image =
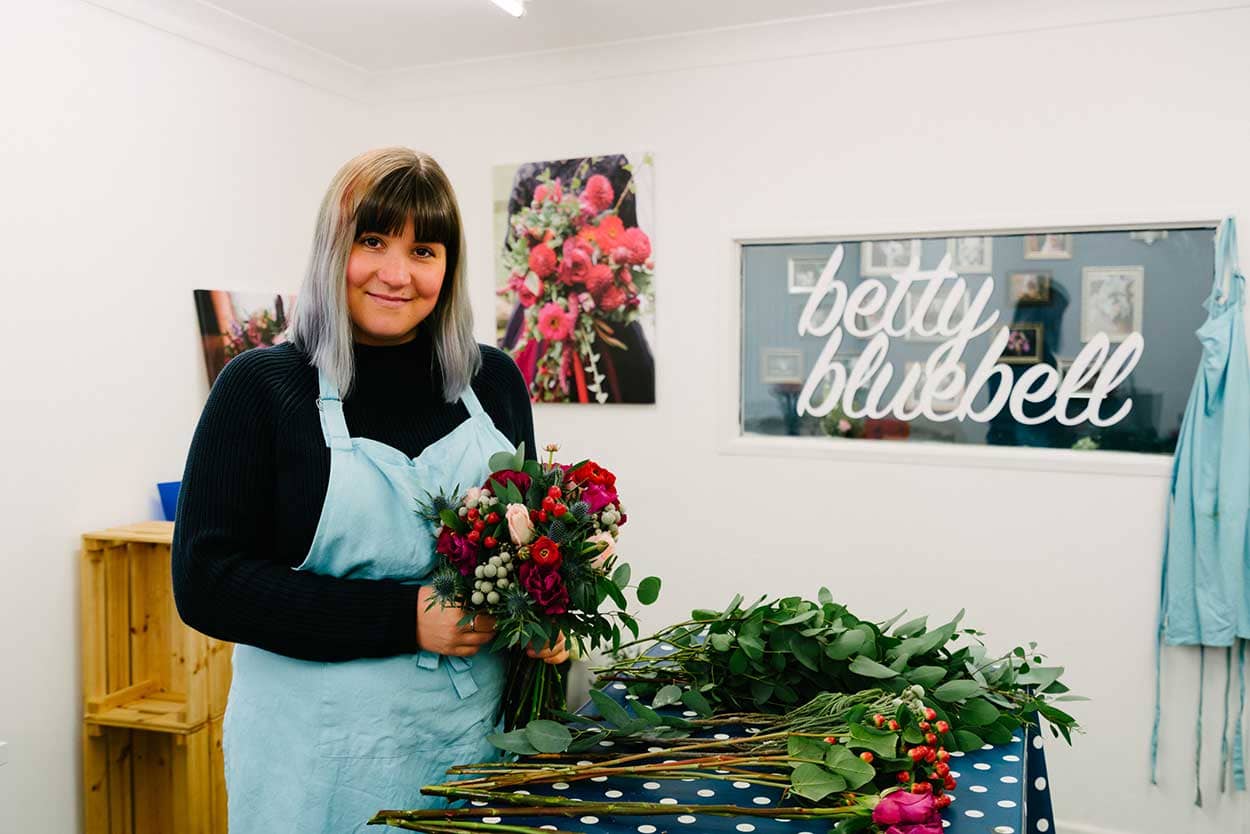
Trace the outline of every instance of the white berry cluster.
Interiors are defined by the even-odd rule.
[[[492,507],[499,503],[499,499],[494,496],[489,488],[474,489],[469,490],[462,502],[462,506],[458,510],[458,515],[462,518],[466,517],[470,508],[478,508],[484,515]]]
[[[618,524],[623,515],[623,507],[618,509],[610,505],[594,517],[596,531],[605,530],[615,537],[619,531]]]
[[[471,596],[471,603],[479,606],[484,603],[494,605],[500,602],[501,597],[499,592],[509,587],[515,569],[513,565],[513,555],[505,550],[490,558],[486,564],[475,567],[474,591]]]

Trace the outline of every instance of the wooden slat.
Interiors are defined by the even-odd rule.
[[[84,541],[84,550],[80,565],[81,597],[82,669],[84,698],[101,697],[108,693],[107,656],[106,569],[102,550],[89,548],[89,543]]]
[[[213,823],[212,834],[227,834],[227,795],[224,776],[224,758],[222,744],[223,722],[220,717],[209,722],[210,734],[210,791]]]
[[[133,834],[164,834],[180,831],[173,818],[173,760],[175,737],[167,734],[134,731],[135,763],[135,774],[133,790],[135,812]]]
[[[84,534],[88,538],[106,541],[118,541],[122,542],[133,541],[168,545],[172,542],[173,522],[155,521],[149,521],[105,529]]]
[[[132,734],[130,730],[110,729],[104,734],[108,747],[108,790],[109,830],[110,834],[131,834],[133,823],[133,759]]]
[[[130,610],[129,595],[130,583],[128,554],[125,544],[108,546],[104,552],[106,587],[105,592],[106,628],[106,680],[108,692],[119,690],[131,685],[130,660]]]
[[[105,734],[91,735],[85,726],[82,736],[83,752],[84,828],[85,834],[110,834],[109,801],[109,771],[108,742]]]
[[[207,719],[217,719],[224,715],[232,677],[232,656],[234,644],[206,638],[208,653],[208,702]]]
[[[180,666],[181,645],[175,650],[173,644],[173,625],[170,621],[170,613],[173,607],[168,549],[140,542],[128,542],[127,549],[130,559],[130,632],[132,680],[156,679],[160,689],[184,691]]]
[[[182,738],[175,740],[173,751],[173,772],[172,815],[177,831],[187,834],[211,834],[211,785],[209,779],[210,751],[210,730],[206,725],[202,730]]]
[[[131,702],[137,701],[158,690],[159,686],[155,680],[149,679],[123,689],[114,691],[103,697],[89,697],[86,701],[86,714],[91,715],[96,715],[125,705]]]

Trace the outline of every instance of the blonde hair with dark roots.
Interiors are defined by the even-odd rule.
[[[317,219],[311,256],[292,317],[291,340],[337,387],[343,397],[351,390],[354,381],[353,330],[346,299],[346,267],[355,240],[364,232],[398,235],[411,218],[416,241],[444,244],[446,252],[446,272],[438,300],[421,327],[428,328],[442,376],[444,399],[450,403],[461,395],[481,366],[480,350],[473,335],[472,313],[465,280],[465,256],[461,217],[455,193],[442,167],[429,155],[406,148],[394,147],[369,151],[349,161],[338,171],[323,199]]]

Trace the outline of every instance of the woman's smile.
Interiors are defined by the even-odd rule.
[[[414,300],[411,298],[387,295],[378,293],[368,292],[367,295],[375,302],[384,307],[391,308],[398,308]]]

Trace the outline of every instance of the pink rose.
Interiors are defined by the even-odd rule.
[[[587,539],[588,542],[603,543],[605,546],[601,553],[593,558],[592,563],[597,567],[601,567],[615,554],[615,540],[609,532],[602,531]]]
[[[601,174],[595,174],[589,178],[581,196],[581,206],[596,214],[606,210],[611,207],[614,199],[614,194],[612,186],[609,180]]]
[[[575,320],[575,316],[566,312],[561,305],[555,302],[549,302],[540,310],[538,318],[538,329],[545,339],[552,341],[561,341],[569,337],[572,331]]]
[[[896,826],[892,825],[883,832],[883,834],[943,834],[943,830],[940,823],[930,823],[926,824]]]
[[[505,516],[507,521],[510,537],[515,545],[525,545],[534,539],[534,527],[529,515],[529,510],[524,504],[513,503],[508,505]]]
[[[592,267],[592,259],[593,251],[590,245],[583,239],[574,237],[566,240],[563,245],[562,256],[558,277],[561,282],[570,286],[579,282],[585,282],[588,273]]]
[[[912,826],[936,824],[940,833],[940,813],[936,805],[936,801],[931,793],[915,794],[900,790],[882,796],[873,811],[872,819],[874,823],[884,826],[903,825],[902,831],[911,834],[929,834],[928,830],[915,828]]]
[[[549,245],[544,243],[534,246],[530,251],[528,261],[530,269],[540,278],[547,278],[555,271],[557,264],[557,255]]]

